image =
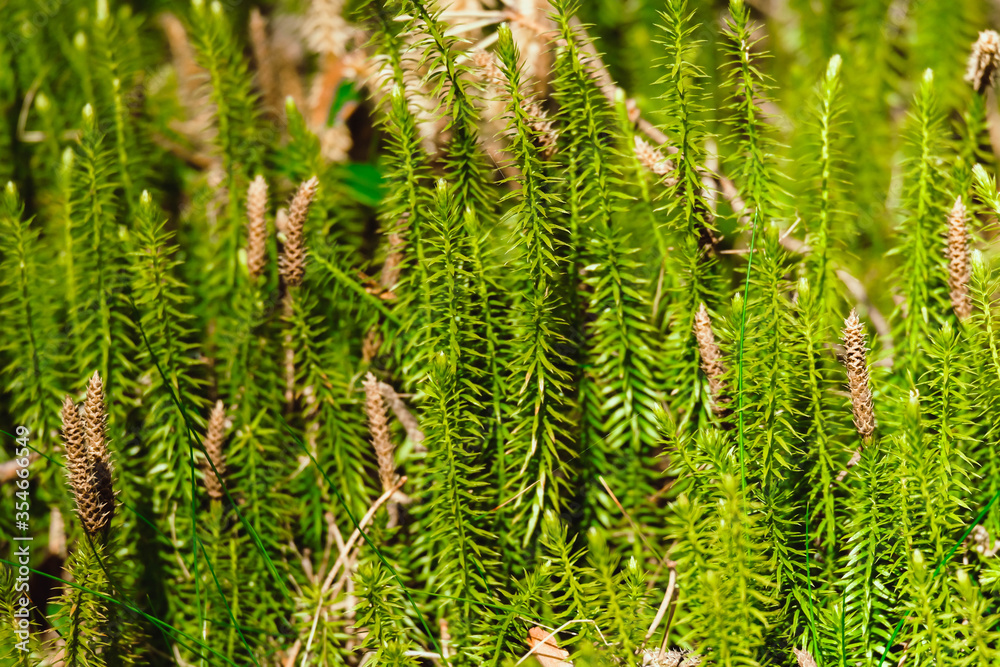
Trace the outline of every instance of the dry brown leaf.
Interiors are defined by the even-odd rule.
[[[570,654],[566,650],[559,648],[554,636],[548,631],[537,626],[530,628],[527,640],[529,648],[533,650],[532,655],[536,657],[540,664],[544,667],[573,667],[573,663],[568,660]]]

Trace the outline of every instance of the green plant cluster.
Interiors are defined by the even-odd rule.
[[[119,0],[6,0],[0,7],[0,287],[0,421],[13,452],[17,425],[31,430],[30,490],[20,491],[0,456],[3,507],[30,502],[27,530],[11,510],[0,513],[0,665],[518,665],[787,666],[988,665],[1000,660],[1000,278],[993,241],[1000,204],[993,172],[1000,119],[991,80],[1000,56],[979,45],[969,71],[986,68],[985,80],[963,80],[964,65],[990,12],[973,0],[732,1],[451,3],[416,0],[131,3]],[[90,535],[81,524],[68,478],[61,408],[83,400],[95,371],[103,383],[117,508],[108,534]],[[32,535],[30,651],[17,649],[14,535]]]

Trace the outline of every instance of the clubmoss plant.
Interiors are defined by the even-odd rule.
[[[0,622],[0,661],[22,664],[189,666],[472,665],[823,667],[996,664],[1000,658],[1000,328],[994,223],[1000,208],[995,176],[1000,45],[989,3],[973,0],[754,3],[738,0],[533,1],[337,0],[0,2],[0,177],[0,400],[0,419],[29,457],[0,457],[1,612],[14,610],[24,584],[30,594],[31,654],[11,654],[12,619]]]

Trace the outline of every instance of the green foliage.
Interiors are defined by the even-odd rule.
[[[892,498],[889,482],[889,458],[876,444],[863,449],[848,499],[848,519],[845,526],[846,540],[849,550],[842,558],[841,586],[845,605],[842,609],[842,624],[847,627],[841,648],[850,655],[863,655],[866,664],[874,664],[888,637],[893,605],[890,583],[900,574],[898,562],[901,558],[897,535],[892,529]]]
[[[456,598],[454,602],[442,600],[454,637],[465,644],[471,637],[474,623],[473,604],[487,599],[493,582],[487,573],[493,559],[489,546],[496,539],[481,526],[482,519],[474,513],[475,508],[482,506],[482,496],[478,493],[484,482],[477,480],[477,470],[471,465],[477,434],[476,425],[462,419],[463,403],[454,372],[443,358],[435,361],[425,388],[428,403],[426,432],[430,461],[427,473],[433,481],[428,489],[430,498],[428,509],[432,560],[438,564],[430,576],[435,592]]]
[[[231,287],[235,281],[242,236],[240,220],[235,193],[245,190],[248,175],[259,160],[254,139],[255,104],[250,77],[242,49],[233,34],[233,28],[222,4],[215,0],[206,5],[204,0],[193,0],[188,18],[192,40],[201,65],[210,77],[217,146],[221,154],[226,186],[229,192],[225,225],[221,230],[222,239],[217,241],[218,251],[223,260],[221,273]]]
[[[175,247],[169,245],[172,239],[148,192],[144,192],[136,208],[132,292],[136,313],[141,313],[137,324],[150,344],[139,352],[138,359],[148,383],[144,390],[143,402],[147,405],[144,446],[149,447],[148,459],[160,462],[147,473],[157,475],[159,482],[151,492],[163,495],[152,503],[155,512],[162,512],[168,498],[189,497],[189,490],[180,487],[189,478],[187,429],[182,415],[175,407],[172,396],[182,396],[191,410],[201,412],[204,406],[195,344],[190,323],[191,317],[186,311],[191,301],[187,288],[176,275]]]
[[[733,91],[732,116],[731,125],[736,141],[734,166],[730,171],[741,186],[746,205],[753,211],[766,215],[770,212],[766,209],[773,200],[775,183],[768,164],[772,159],[768,128],[763,121],[760,105],[769,86],[768,81],[756,63],[767,55],[753,53],[760,40],[754,39],[749,10],[742,0],[733,0],[730,4],[730,12],[728,42],[725,47],[732,62],[729,85]]]
[[[814,222],[809,222],[807,238],[811,251],[812,270],[809,278],[814,281],[821,299],[829,302],[827,295],[834,291],[827,287],[833,283],[834,275],[830,254],[839,235],[836,223],[838,187],[842,178],[837,151],[837,136],[843,111],[841,97],[841,75],[842,59],[838,54],[829,60],[826,72],[818,87],[818,104],[816,110],[814,144],[817,154],[808,162],[815,166],[815,186],[809,211]]]
[[[23,601],[26,599],[24,595],[28,584],[26,576],[18,583],[16,571],[12,568],[4,568],[0,582],[0,607],[8,620],[0,628],[0,637],[4,648],[0,650],[0,658],[4,659],[4,664],[14,667],[26,667],[37,658],[36,652],[38,641],[31,638],[28,624],[31,620],[25,617]],[[21,627],[22,618],[26,626]]]
[[[94,538],[81,545],[68,564],[74,586],[66,586],[58,603],[59,610],[53,622],[65,642],[65,664],[74,666],[109,665],[127,665],[140,664],[141,644],[129,611],[109,602],[116,591],[117,574],[120,570],[112,553],[113,549]]]
[[[406,630],[403,612],[403,604],[399,599],[388,574],[378,565],[364,564],[359,567],[357,576],[358,582],[357,594],[364,602],[358,612],[357,625],[368,629],[362,648],[374,651],[373,659],[377,664],[394,665],[417,665],[415,661],[406,655],[406,650],[411,647],[405,639]]]
[[[127,404],[127,393],[134,382],[133,337],[124,299],[126,280],[126,243],[116,217],[118,184],[113,176],[112,155],[107,145],[107,138],[98,127],[93,108],[88,105],[83,112],[84,133],[77,147],[70,193],[74,276],[77,301],[70,314],[71,372],[74,378],[87,378],[96,367],[107,383],[111,404],[119,411],[111,416],[113,428],[124,428],[122,407]]]
[[[24,208],[13,182],[8,182],[3,195],[0,213],[0,239],[3,255],[2,271],[4,295],[0,304],[3,319],[11,328],[11,335],[4,339],[4,351],[10,362],[5,371],[8,390],[13,398],[12,410],[24,415],[25,421],[36,424],[43,433],[55,426],[54,407],[58,405],[59,368],[61,362],[56,322],[56,303],[53,299],[53,276],[45,270],[46,258],[39,242],[39,232],[33,220],[25,217]]]
[[[28,487],[0,460],[0,497],[17,511],[0,512],[0,663],[115,665],[521,665],[536,657],[583,665],[713,665],[792,667],[803,648],[822,666],[991,665],[999,658],[1000,328],[993,220],[1000,212],[990,143],[996,94],[962,80],[972,40],[988,24],[985,3],[961,0],[752,3],[702,0],[486,3],[474,10],[428,0],[248,3],[9,0],[0,7],[0,173],[7,184],[0,205],[0,421],[31,433]],[[96,370],[106,386],[116,508],[108,543],[82,532],[64,475],[70,443],[60,443],[60,401],[75,398]],[[31,654],[12,650],[19,563],[10,556],[30,535]],[[308,211],[287,204],[303,180],[319,182]],[[959,196],[969,211],[966,240],[947,216]],[[288,278],[291,259],[303,262],[302,280]],[[973,314],[952,305],[968,294]]]
[[[939,111],[937,106],[933,71],[926,70],[911,109],[911,154],[908,159],[904,201],[908,212],[905,224],[900,227],[901,243],[896,247],[905,260],[900,269],[905,285],[903,292],[906,298],[906,317],[902,318],[901,353],[906,356],[908,366],[919,372],[924,362],[923,348],[931,330],[931,321],[939,319],[942,309],[941,285],[944,281],[944,269],[939,248],[945,214],[943,194],[947,185],[946,177],[939,168],[941,144]]]
[[[667,227],[676,238],[676,247],[664,272],[675,277],[671,285],[674,294],[663,319],[672,323],[674,335],[668,338],[668,374],[683,378],[692,385],[678,394],[687,405],[677,401],[677,409],[684,411],[684,418],[702,421],[695,406],[708,403],[701,399],[697,377],[698,355],[689,332],[693,329],[694,315],[701,303],[713,303],[716,295],[716,286],[713,274],[715,261],[713,244],[716,231],[715,217],[703,195],[701,165],[704,155],[705,122],[703,118],[705,94],[702,87],[706,75],[694,59],[694,52],[702,46],[693,36],[698,28],[685,0],[670,3],[663,13],[663,68],[665,72],[660,82],[664,89],[662,109],[668,122],[663,126],[676,149],[677,161],[673,185],[664,191]]]

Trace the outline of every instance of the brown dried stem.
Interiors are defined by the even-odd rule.
[[[329,596],[325,595],[335,581],[338,574],[347,564],[351,557],[352,552],[361,535],[361,532],[375,516],[379,508],[389,500],[406,482],[408,478],[404,476],[399,478],[393,486],[385,491],[373,504],[359,522],[347,541],[340,549],[340,554],[325,579],[320,589],[319,602],[313,615],[312,628],[312,634],[316,630],[321,610],[325,600],[336,598],[343,583],[338,583],[337,589]],[[289,653],[290,658],[283,663],[287,666],[293,665],[302,647],[301,639],[296,641]]]
[[[417,446],[419,451],[422,447],[422,443],[424,439],[424,434],[421,429],[418,421],[392,386],[385,382],[379,382],[379,388],[383,397],[388,403],[396,418],[403,427],[407,435]]]
[[[405,241],[403,235],[397,231],[388,233],[388,252],[381,270],[379,282],[383,290],[390,292],[396,286],[401,272],[404,253]],[[397,228],[402,230],[402,224]]]

